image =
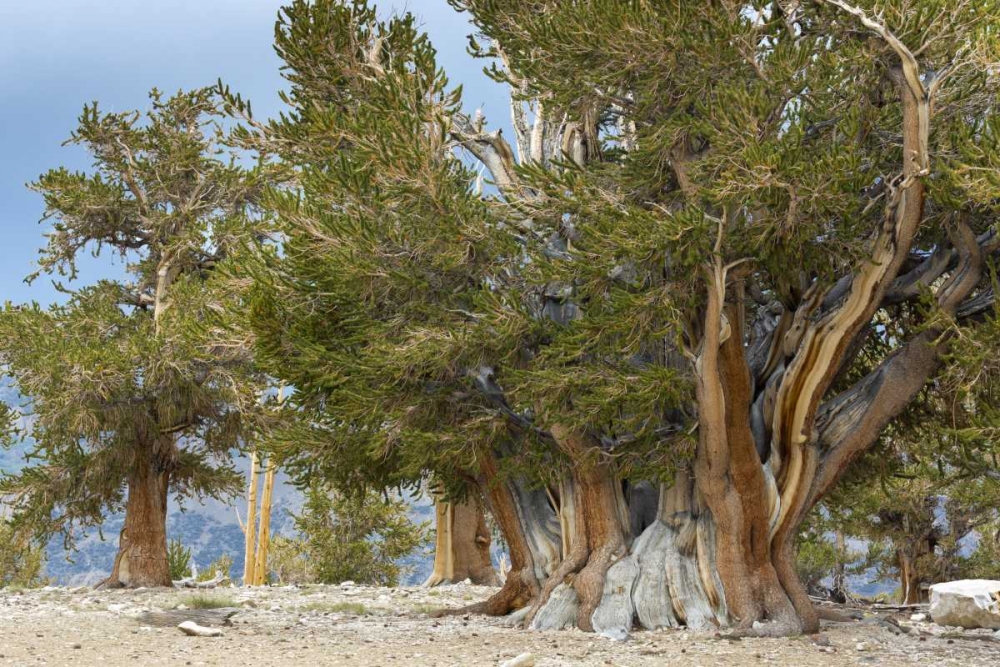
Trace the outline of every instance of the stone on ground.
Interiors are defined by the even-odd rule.
[[[177,626],[183,633],[191,636],[208,637],[216,637],[222,635],[222,631],[217,628],[212,628],[199,625],[192,621],[186,621],[181,623]]]
[[[957,626],[965,628],[1000,628],[1000,581],[992,580],[960,580],[945,583],[935,584],[930,587],[930,614],[933,621],[939,625]]]

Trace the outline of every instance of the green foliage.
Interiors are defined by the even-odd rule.
[[[395,581],[395,561],[424,538],[403,520],[399,501],[376,500],[378,490],[417,486],[430,475],[457,496],[479,475],[483,452],[501,459],[502,472],[541,481],[570,473],[569,456],[554,446],[557,432],[579,435],[585,457],[607,461],[618,478],[670,481],[695,451],[699,413],[695,360],[706,342],[707,267],[727,267],[726,331],[745,348],[753,402],[773,407],[783,372],[798,362],[794,332],[835,312],[870,257],[873,237],[893,216],[903,155],[896,48],[830,3],[564,2],[451,0],[478,28],[470,48],[515,98],[515,147],[466,110],[412,16],[381,16],[364,0],[294,0],[279,13],[274,45],[284,64],[286,113],[266,123],[253,118],[249,103],[224,88],[159,98],[147,120],[86,107],[74,139],[95,155],[93,174],[53,170],[36,182],[55,226],[38,264],[44,273],[75,277],[78,252],[106,247],[129,259],[128,279],[85,286],[60,307],[8,307],[0,318],[0,356],[29,402],[41,463],[3,481],[0,491],[19,498],[15,520],[41,534],[93,523],[122,504],[125,479],[139,459],[165,463],[178,494],[224,494],[238,488],[229,453],[265,426],[257,400],[268,373],[296,390],[266,446],[302,482],[320,479],[299,522],[306,544],[288,546],[292,565],[306,555],[317,580]],[[950,287],[957,272],[871,306],[874,314],[831,346],[844,363],[815,372],[826,408],[798,434],[771,433],[781,416],[755,423],[758,448],[808,446],[812,462],[842,444],[821,441],[814,426],[842,408],[841,391],[879,387],[877,374],[901,346],[932,327],[955,342],[930,409],[937,431],[914,432],[895,424],[880,455],[854,479],[856,500],[829,502],[832,519],[877,526],[876,544],[934,534],[930,499],[946,496],[958,516],[990,507],[992,489],[957,482],[997,467],[995,394],[1000,360],[1000,334],[985,284],[969,294],[983,307],[946,313],[929,294]],[[861,5],[919,57],[926,85],[936,88],[928,150],[933,157],[921,222],[899,273],[941,253],[949,267],[975,264],[956,240],[964,231],[989,249],[998,211],[996,168],[1000,161],[997,1],[889,0]],[[956,552],[964,534],[952,530],[915,558]],[[804,567],[813,572],[830,557],[818,539],[805,550]],[[542,138],[540,156],[526,149],[528,104]],[[220,153],[229,144],[258,158],[250,170]],[[245,122],[226,139],[217,118],[220,108]],[[485,188],[469,156],[489,172]]]
[[[805,587],[810,591],[815,590],[823,579],[829,577],[835,571],[839,561],[837,551],[833,543],[824,539],[817,539],[811,540],[805,539],[800,541],[796,565],[799,577]]]
[[[303,549],[308,558],[315,580],[320,583],[337,583],[349,580],[362,584],[396,586],[405,571],[398,561],[426,547],[429,537],[428,525],[411,523],[407,514],[409,505],[401,499],[382,496],[372,491],[360,496],[346,496],[317,485],[308,490],[302,513],[295,517],[295,523],[304,540]]]
[[[1000,520],[994,520],[991,525],[983,526],[978,529],[978,539],[975,549],[964,559],[962,571],[962,578],[997,580],[1000,576]]]
[[[997,552],[995,533],[1000,517],[1000,478],[996,474],[997,441],[989,437],[990,427],[984,419],[995,381],[988,375],[964,390],[957,384],[944,383],[930,391],[887,431],[882,441],[823,504],[830,517],[826,525],[868,542],[869,548],[857,569],[873,568],[878,577],[900,577],[904,562],[918,582],[928,583],[981,576],[998,570],[990,562]],[[970,369],[953,354],[944,379],[965,375]],[[954,348],[968,355],[972,348],[963,346]]]
[[[185,548],[179,540],[171,540],[168,542],[167,557],[171,579],[176,581],[189,577],[191,573],[191,560],[192,554],[191,549]]]
[[[224,553],[219,556],[198,574],[197,581],[208,581],[221,574],[226,579],[230,579],[234,560],[232,556],[228,553]]]
[[[299,585],[316,583],[316,579],[308,553],[305,540],[301,538],[278,535],[272,538],[269,547],[268,558],[269,578],[270,582],[280,585]]]
[[[6,521],[0,519],[0,587],[33,588],[46,585],[49,580],[44,576],[45,564],[44,550],[41,545],[26,543],[18,537]]]

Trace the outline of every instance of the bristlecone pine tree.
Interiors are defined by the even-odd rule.
[[[46,217],[54,222],[39,260],[40,273],[77,278],[77,258],[86,251],[119,256],[126,266],[122,273],[70,291],[66,303],[49,307],[7,305],[0,316],[0,358],[32,417],[29,434],[37,444],[29,456],[37,462],[0,481],[0,492],[13,508],[14,527],[44,537],[62,531],[71,541],[76,527],[99,526],[109,512],[125,510],[117,556],[107,586],[171,586],[165,525],[168,496],[217,496],[237,492],[242,485],[229,454],[253,430],[262,385],[245,350],[214,345],[201,322],[207,314],[226,305],[227,293],[213,275],[240,245],[265,233],[266,222],[251,207],[266,169],[245,170],[224,152],[214,92],[204,89],[164,98],[154,90],[149,114],[100,112],[96,104],[86,106],[70,142],[84,146],[95,159],[91,174],[54,168],[31,186],[45,197]]]
[[[456,490],[480,489],[510,548],[512,569],[501,592],[475,609],[516,617],[533,628],[577,627],[607,633],[682,625],[770,635],[817,631],[818,618],[795,571],[795,542],[802,520],[938,371],[952,344],[994,307],[985,267],[1000,244],[995,229],[1000,133],[996,115],[999,3],[928,0],[770,2],[452,1],[478,26],[471,47],[513,96],[511,139],[461,107],[461,90],[450,87],[427,40],[406,16],[382,22],[365,2],[294,1],[279,17],[276,47],[286,66],[288,113],[269,123],[256,122],[239,96],[227,95],[229,110],[246,118],[240,141],[294,172],[293,186],[265,197],[283,227],[283,253],[260,256],[250,313],[262,364],[298,390],[294,404],[311,418],[280,447],[288,464],[359,487],[433,476]]]

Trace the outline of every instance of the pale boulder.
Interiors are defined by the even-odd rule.
[[[1000,628],[1000,580],[960,580],[932,585],[930,589],[930,614],[933,621],[939,625],[959,626],[965,628]]]

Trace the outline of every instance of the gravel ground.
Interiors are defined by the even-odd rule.
[[[689,667],[784,665],[791,667],[835,667],[843,665],[1000,665],[1000,641],[984,631],[951,638],[940,636],[954,630],[925,623],[903,622],[912,631],[898,636],[881,627],[861,622],[828,625],[818,637],[728,640],[708,634],[674,630],[635,633],[624,643],[577,631],[537,632],[506,627],[502,620],[472,616],[428,617],[428,613],[444,607],[457,608],[487,597],[494,589],[463,585],[436,588],[378,588],[343,585],[252,589],[100,591],[81,589],[50,588],[19,592],[0,590],[0,665],[97,665],[104,667],[151,665],[290,666],[294,665],[495,666],[520,654],[531,653],[536,667],[617,665]],[[189,637],[173,627],[153,627],[138,618],[145,611],[199,606],[207,601],[240,609],[221,637]]]

